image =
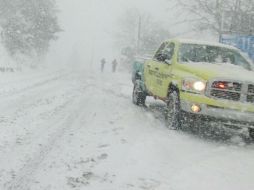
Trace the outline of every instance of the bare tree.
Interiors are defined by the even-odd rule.
[[[147,13],[141,13],[135,9],[128,9],[122,16],[119,21],[119,30],[116,36],[117,45],[125,50],[127,55],[134,54],[148,54],[154,51],[159,45],[163,40],[170,38],[171,35],[168,29],[163,28],[163,24],[158,21],[156,21]]]
[[[253,33],[254,25],[254,0],[192,0],[187,2],[182,0],[178,0],[179,4],[197,19],[197,23],[198,29],[204,30],[208,29],[213,31],[220,35],[223,33],[229,33],[248,34]]]

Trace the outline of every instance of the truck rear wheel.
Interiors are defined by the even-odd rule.
[[[181,125],[181,116],[180,105],[179,94],[175,91],[173,91],[169,93],[168,98],[167,106],[166,117],[166,123],[168,128],[173,129],[180,129]]]
[[[138,82],[136,81],[135,81],[133,90],[132,99],[133,103],[136,105],[145,105],[146,95],[146,94],[142,89],[142,88]]]

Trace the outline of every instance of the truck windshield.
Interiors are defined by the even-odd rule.
[[[182,44],[180,48],[180,62],[183,63],[195,62],[212,63],[214,64],[219,63],[227,63],[240,66],[248,70],[252,70],[251,69],[250,63],[236,50],[222,47],[208,45],[192,44]]]

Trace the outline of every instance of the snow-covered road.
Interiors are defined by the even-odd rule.
[[[170,131],[164,125],[162,114],[157,108],[164,108],[160,103],[149,100],[149,108],[141,108],[133,105],[131,101],[132,86],[129,74],[119,73],[113,75],[108,73],[100,74],[85,72],[71,72],[62,71],[26,77],[19,77],[15,80],[8,78],[0,82],[3,87],[0,91],[0,189],[5,190],[70,190],[74,189],[105,190],[188,190],[254,190],[254,145],[240,145],[206,140],[195,135],[179,131]]]

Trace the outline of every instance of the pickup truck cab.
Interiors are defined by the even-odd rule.
[[[214,43],[176,39],[163,42],[152,58],[145,61],[136,61],[133,65],[133,74],[132,79],[134,84],[133,95],[133,103],[139,105],[144,105],[147,96],[152,96],[156,99],[163,100],[167,105],[167,115],[166,119],[168,127],[176,128],[180,128],[183,123],[187,123],[201,121],[205,121],[219,123],[221,127],[234,131],[243,133],[254,138],[254,75],[252,62],[250,61],[236,48],[218,43]]]

